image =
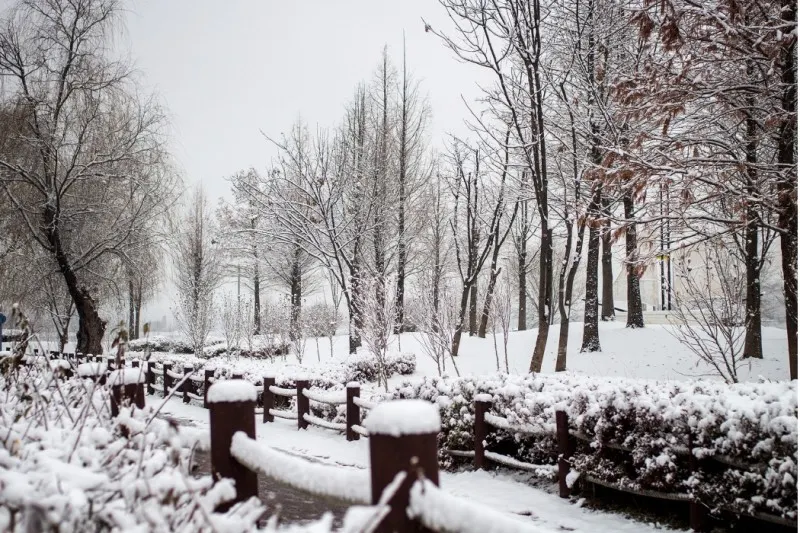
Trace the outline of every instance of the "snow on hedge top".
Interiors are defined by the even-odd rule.
[[[222,403],[237,402],[256,401],[257,395],[257,389],[249,382],[242,379],[221,381],[213,384],[208,390],[207,401],[210,403]]]
[[[399,400],[379,403],[368,415],[363,424],[370,434],[377,434],[394,436],[438,433],[441,425],[439,411],[437,407],[425,400]]]
[[[78,375],[82,377],[92,377],[101,375],[105,373],[107,369],[107,365],[104,363],[83,363],[78,366]]]
[[[127,385],[145,383],[145,379],[146,375],[143,367],[141,368],[127,368],[111,372],[109,376],[109,383],[112,385]]]

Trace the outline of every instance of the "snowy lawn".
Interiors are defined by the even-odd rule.
[[[664,529],[625,518],[618,515],[586,509],[562,499],[556,495],[533,487],[521,480],[520,476],[502,473],[482,472],[440,472],[441,486],[447,493],[500,510],[523,521],[536,524],[545,531],[587,533],[638,532]],[[284,452],[325,464],[336,465],[342,468],[365,469],[369,466],[368,438],[348,443],[341,434],[314,427],[301,431],[297,430],[295,422],[277,420],[273,423],[263,424],[258,421],[256,429],[257,440]],[[186,405],[177,400],[173,399],[167,402],[162,412],[177,418],[190,421],[203,431],[208,431],[208,411],[198,406]]]
[[[634,378],[684,380],[700,378],[717,380],[722,379],[700,361],[671,334],[672,326],[652,325],[637,330],[627,329],[623,322],[600,322],[601,352],[579,353],[583,323],[571,323],[568,347],[567,366],[569,371],[594,376],[613,376]],[[741,370],[740,381],[783,380],[788,378],[788,353],[786,343],[786,331],[778,328],[763,328],[764,360],[750,360]],[[167,359],[172,361],[211,362],[258,375],[273,372],[287,375],[299,364],[297,358],[292,355],[265,360],[221,356],[204,361],[191,355],[164,353],[153,353],[155,360]],[[456,364],[461,375],[481,375],[494,373],[498,370],[492,335],[482,339],[464,335]],[[341,367],[342,362],[348,359],[348,338],[342,335],[334,338],[332,356],[327,339],[320,339],[320,353],[318,357],[314,341],[308,342],[302,364],[303,368],[324,371]],[[510,373],[527,374],[537,329],[510,333],[508,349]],[[401,352],[410,352],[416,355],[417,367],[412,377],[432,376],[437,374],[435,362],[426,355],[415,332],[400,335],[399,346]],[[551,327],[542,373],[554,373],[558,333],[558,324]],[[497,340],[501,369],[505,369],[502,336],[498,334]],[[390,386],[406,381],[407,376],[395,376],[389,379]],[[447,374],[454,376],[455,372],[450,361],[447,361]],[[393,345],[396,349],[398,345],[396,336]]]

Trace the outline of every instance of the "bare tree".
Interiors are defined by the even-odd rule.
[[[110,256],[123,259],[143,236],[136,232],[139,221],[158,217],[171,202],[172,174],[164,171],[164,119],[153,99],[140,99],[130,77],[130,69],[123,62],[110,59],[109,39],[120,9],[114,0],[37,0],[18,3],[6,11],[0,25],[0,72],[6,87],[4,106],[12,107],[18,120],[0,157],[0,188],[21,218],[30,238],[53,258],[73,300],[78,317],[78,350],[85,353],[101,353],[106,324],[98,312],[97,296],[86,282],[86,272]],[[90,232],[80,232],[80,227],[92,227]]]
[[[378,372],[378,382],[388,393],[388,383],[387,358],[396,319],[395,315],[396,311],[395,301],[390,293],[385,294],[386,298],[379,298],[377,285],[382,283],[377,274],[365,275],[361,280],[363,290],[359,291],[361,318],[360,335],[370,353],[376,360]]]
[[[677,262],[677,283],[681,290],[675,291],[676,303],[675,316],[679,325],[670,329],[671,333],[695,355],[699,361],[709,366],[728,383],[738,383],[738,371],[744,362],[743,350],[747,316],[746,309],[746,266],[737,256],[731,243],[725,243],[721,238],[701,245],[699,261],[695,265],[689,258]]]
[[[549,189],[544,112],[544,103],[542,22],[548,12],[539,0],[505,0],[501,2],[490,0],[440,0],[457,27],[453,38],[432,29],[433,33],[442,38],[447,46],[463,60],[486,69],[495,79],[495,85],[485,90],[491,114],[498,120],[511,126],[519,158],[530,177],[531,189],[536,203],[540,229],[539,280],[538,333],[529,370],[536,372],[540,371],[548,336],[552,306],[553,267],[552,258],[552,233],[549,210]]]
[[[197,357],[202,355],[204,343],[213,324],[214,295],[222,281],[224,274],[222,254],[217,242],[217,229],[213,215],[202,187],[198,185],[193,192],[186,213],[179,223],[173,247],[174,253],[174,280],[177,292],[176,315],[180,328],[191,344]]]

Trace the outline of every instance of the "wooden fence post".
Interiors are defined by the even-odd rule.
[[[257,474],[239,463],[232,457],[230,452],[233,435],[242,430],[250,438],[255,438],[255,415],[256,389],[245,380],[218,381],[209,389],[207,397],[210,419],[210,447],[212,478],[229,478],[234,480],[236,491],[236,498],[232,501],[220,505],[216,510],[224,512],[236,503],[246,500],[258,494]]]
[[[488,427],[485,421],[485,414],[491,409],[491,396],[484,394],[480,394],[475,396],[474,407],[475,414],[474,425],[474,465],[476,469],[486,469],[485,452],[485,440],[488,434]]]
[[[120,408],[131,402],[141,409],[145,408],[144,377],[138,371],[122,369],[111,373],[109,378],[111,385],[112,392],[111,397],[111,413],[113,417],[118,416]]]
[[[274,416],[268,412],[274,407],[274,394],[269,390],[271,386],[274,386],[276,382],[276,378],[273,376],[265,376],[263,379],[264,388],[262,392],[262,404],[263,408],[262,421],[263,423],[274,422]]]
[[[237,380],[243,380],[243,373],[238,372],[232,374],[232,379]]]
[[[570,461],[574,448],[569,433],[569,427],[567,413],[564,411],[556,411],[556,432],[559,456],[558,459],[558,472],[559,494],[560,498],[568,498],[572,489],[567,484],[567,477],[570,471]]]
[[[388,498],[389,512],[375,530],[377,533],[426,531],[419,523],[409,517],[407,512],[411,488],[421,475],[438,486],[439,482],[437,439],[440,428],[439,412],[435,406],[422,400],[397,400],[378,404],[366,417],[364,424],[370,435],[370,465],[372,505],[378,504],[386,488],[393,485],[398,474],[405,473],[405,477]]]
[[[140,360],[136,359],[131,361],[132,368],[139,368],[140,366]]]
[[[116,370],[115,365],[115,357],[110,355],[106,357],[106,362],[108,370],[111,371]]]
[[[360,435],[353,430],[352,427],[360,424],[360,410],[359,406],[355,404],[354,398],[360,397],[360,384],[355,382],[347,383],[346,392],[346,437],[347,441],[359,440]]]
[[[155,363],[151,361],[145,361],[145,368],[147,388],[147,394],[154,395],[155,393],[154,387],[155,383],[155,374],[153,371],[153,367]]]
[[[310,403],[308,398],[302,392],[309,387],[309,381],[305,379],[296,379],[297,403],[297,417],[298,429],[306,429],[309,423],[305,420],[304,415],[309,413]]]
[[[169,375],[168,375],[173,365],[170,363],[165,362],[162,364],[163,374],[163,395],[165,399],[169,392],[170,385],[171,379]]]
[[[204,396],[203,407],[208,409],[208,391],[211,384],[211,380],[214,376],[214,370],[206,368],[204,371]]]
[[[187,364],[183,364],[183,371],[184,379],[182,387],[183,403],[187,404],[190,403],[190,399],[189,394],[191,387],[191,378],[185,377],[192,373],[194,366]]]

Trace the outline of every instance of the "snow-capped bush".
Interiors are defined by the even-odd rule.
[[[264,509],[255,498],[224,513],[214,513],[214,507],[236,495],[231,481],[214,482],[210,476],[194,477],[188,471],[192,449],[198,442],[198,436],[166,421],[154,418],[152,408],[144,411],[125,409],[115,420],[110,417],[108,390],[77,378],[60,381],[44,366],[40,369],[22,368],[17,374],[0,378],[3,399],[0,403],[0,526],[1,531],[124,531],[176,530],[188,527],[198,531],[254,531]]]
[[[350,356],[345,363],[346,382],[354,381],[362,383],[377,381],[380,373],[380,367],[378,359],[372,355],[363,350],[358,353]],[[385,363],[387,376],[400,375],[412,375],[416,369],[416,356],[412,353],[401,353],[391,352],[386,355]]]
[[[503,375],[472,378],[429,378],[397,387],[387,398],[421,398],[439,405],[442,423],[440,449],[473,449],[474,398],[478,393],[492,396],[492,413],[507,419],[511,427],[525,431],[491,430],[486,449],[535,464],[555,464],[558,453],[555,437],[555,410],[567,411],[571,429],[589,438],[589,442],[578,441],[579,447],[573,458],[573,468],[586,474],[634,488],[693,494],[713,510],[725,507],[738,512],[768,512],[792,519],[797,516],[797,416],[796,386],[792,383],[755,383],[730,385],[706,381],[685,382],[653,381],[616,378],[593,378],[568,374],[515,376]],[[702,462],[700,470],[693,472],[689,464],[689,449]],[[710,457],[740,464],[744,469],[721,465]],[[603,444],[613,444],[626,448],[631,452],[610,449]],[[445,465],[453,459],[443,453],[440,458]]]

